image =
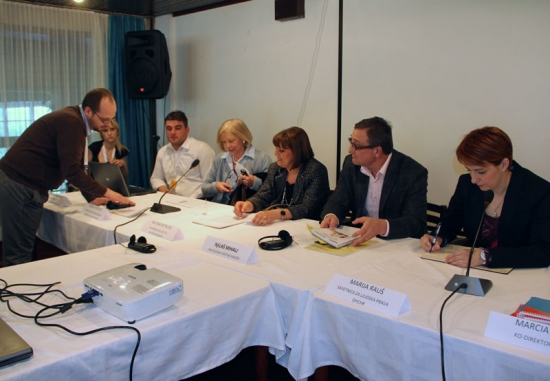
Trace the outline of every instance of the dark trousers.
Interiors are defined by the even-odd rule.
[[[39,192],[18,183],[9,178],[1,169],[0,172],[0,225],[2,230],[3,252],[3,262],[4,266],[14,265],[32,261],[34,258],[34,245],[36,233],[39,227],[42,217],[43,205],[48,199],[48,195],[41,195]]]

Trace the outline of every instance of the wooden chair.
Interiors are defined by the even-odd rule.
[[[448,207],[445,205],[439,205],[431,203],[427,203],[427,228],[426,232],[429,233],[435,228],[440,221],[441,217]]]

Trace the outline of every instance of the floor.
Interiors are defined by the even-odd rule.
[[[185,379],[191,381],[257,381],[255,377],[255,353],[254,346],[243,350],[231,361],[219,367],[195,376]],[[285,368],[276,363],[274,356],[268,354],[268,375],[270,381],[293,381],[294,379]],[[37,260],[41,260],[67,254],[54,246],[42,240],[37,237],[35,243]],[[328,369],[328,380],[341,381],[357,381],[358,379],[354,377],[344,369],[336,366],[330,366]],[[2,244],[0,241],[0,267],[2,267]],[[309,379],[313,381],[313,376]]]

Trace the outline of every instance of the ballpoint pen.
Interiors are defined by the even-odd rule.
[[[435,244],[440,231],[441,226],[441,222],[439,222],[436,227],[434,236],[433,237],[431,241],[431,246],[429,252],[429,253],[433,253],[432,252],[433,247]]]

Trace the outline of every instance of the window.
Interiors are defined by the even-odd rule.
[[[41,102],[25,101],[19,102],[4,102],[0,107],[0,159],[4,156],[8,149],[30,124],[42,116],[47,114],[52,111],[49,104]]]

